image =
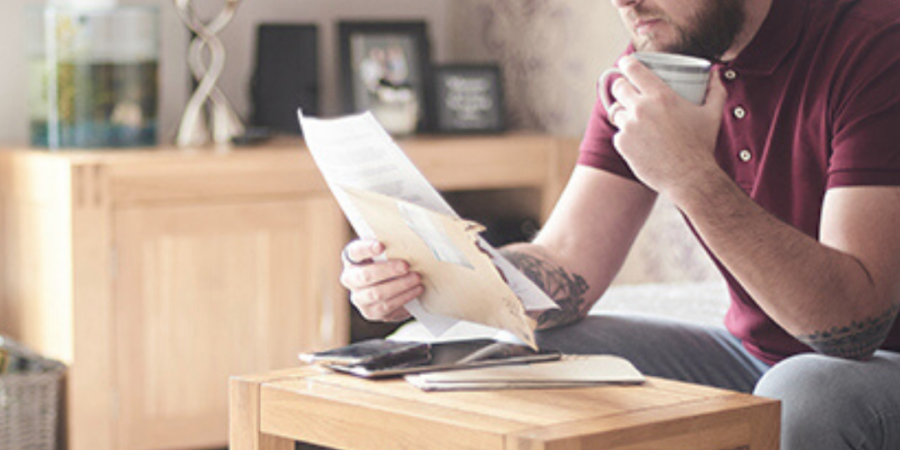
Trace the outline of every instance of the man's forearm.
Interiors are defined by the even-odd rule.
[[[683,210],[707,245],[757,302],[776,322],[800,340],[822,353],[853,358],[866,357],[880,346],[890,329],[898,310],[897,302],[881,296],[866,268],[855,256],[827,246],[780,221],[757,205],[723,174],[713,173],[705,182],[690,187],[693,191],[682,191],[674,201]]]
[[[584,277],[570,272],[554,261],[540,246],[532,244],[514,244],[501,249],[502,254],[550,297],[560,308],[541,312],[536,319],[538,323],[538,329],[546,329],[564,325],[574,322],[583,318],[592,303],[586,300],[585,294],[589,291],[589,287]]]

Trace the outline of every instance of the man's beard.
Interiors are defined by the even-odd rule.
[[[695,56],[715,61],[719,59],[732,45],[737,35],[743,27],[745,19],[745,12],[743,6],[743,0],[707,0],[705,8],[697,13],[687,26],[675,26],[679,41],[669,46],[657,49],[661,51]],[[652,42],[648,41],[635,42],[635,47],[639,50],[644,50]],[[653,15],[652,12],[641,11],[639,5],[635,12],[638,16]]]

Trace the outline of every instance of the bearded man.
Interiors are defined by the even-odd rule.
[[[608,353],[626,357],[647,374],[754,393],[782,400],[782,450],[900,449],[900,228],[900,12],[900,2],[880,0],[613,0],[633,41],[618,64],[624,76],[608,87],[617,100],[608,111],[598,102],[587,127],[576,170],[550,218],[533,242],[504,247],[506,256],[554,297],[560,308],[540,315],[540,345],[574,353]],[[619,315],[586,315],[612,281],[655,201],[662,194],[679,208],[729,284],[732,303],[722,328]],[[397,320],[407,316],[401,305],[423,293],[420,279],[403,260],[372,261],[385,248],[378,242],[355,241],[347,245],[343,281],[361,314],[372,320]],[[683,99],[629,54],[636,50],[682,53],[707,58],[715,62],[705,103],[699,106]]]

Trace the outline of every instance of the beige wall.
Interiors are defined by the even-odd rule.
[[[279,22],[318,23],[320,27],[320,75],[322,79],[322,108],[325,113],[335,113],[338,103],[334,22],[343,19],[423,19],[428,21],[432,40],[433,57],[439,61],[447,59],[446,27],[447,6],[452,0],[244,0],[234,21],[221,34],[229,53],[225,74],[220,84],[241,115],[245,116],[248,109],[247,95],[255,37],[255,26],[261,22]],[[26,5],[41,4],[41,0],[0,0],[0,144],[25,143],[28,139],[25,57],[23,38],[25,34],[23,19]],[[163,30],[161,122],[162,138],[169,141],[174,137],[180,112],[187,98],[189,82],[184,57],[184,49],[187,37],[174,13],[170,0],[123,0],[119,3],[159,5],[162,15]],[[222,0],[197,0],[198,9],[217,7],[222,4]]]
[[[508,107],[513,125],[519,128],[537,129],[563,135],[580,136],[596,99],[595,82],[603,70],[613,64],[627,44],[627,35],[612,4],[603,0],[551,0],[539,1],[454,0],[450,6],[450,53],[473,60],[500,60],[504,68]]]

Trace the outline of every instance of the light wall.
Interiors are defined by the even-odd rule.
[[[336,36],[334,24],[339,20],[419,20],[425,20],[429,23],[433,58],[437,61],[447,60],[447,5],[453,0],[244,0],[234,21],[220,34],[229,53],[225,73],[219,84],[243,118],[249,110],[248,90],[254,51],[256,25],[263,22],[296,23],[315,23],[319,25],[320,52],[321,102],[323,114],[335,114],[338,106]],[[0,0],[0,145],[23,144],[28,141],[27,104],[27,77],[25,68],[24,19],[26,5],[41,5],[37,0]],[[188,95],[189,83],[184,55],[188,37],[174,11],[171,0],[121,0],[121,4],[157,5],[161,12],[163,32],[161,66],[161,137],[164,142],[171,142],[175,134],[179,117]],[[223,4],[223,0],[195,0],[198,10],[209,13],[208,17]]]
[[[450,53],[475,60],[500,61],[504,69],[507,104],[511,123],[517,128],[541,130],[554,134],[581,137],[596,99],[596,83],[600,74],[615,62],[627,45],[627,35],[611,2],[603,0],[548,0],[538,1],[453,0],[450,10],[451,14]]]

